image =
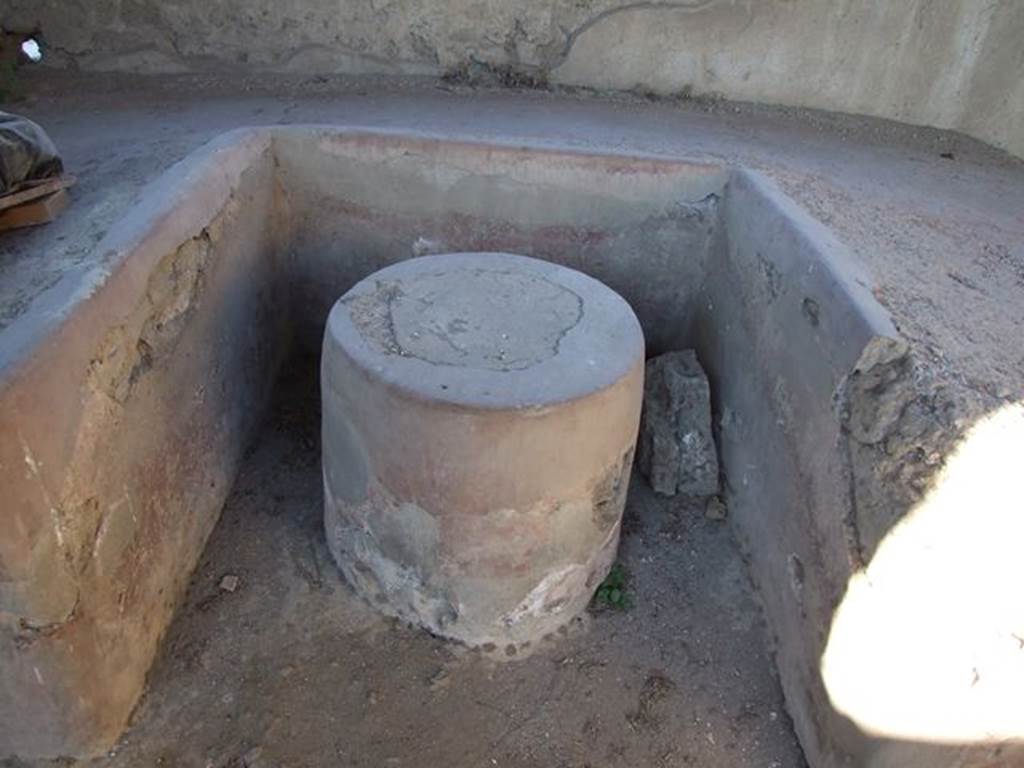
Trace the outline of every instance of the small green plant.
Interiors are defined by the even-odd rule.
[[[628,574],[624,566],[620,563],[614,563],[607,576],[597,589],[593,599],[593,607],[597,610],[607,609],[626,610],[631,606],[631,601],[627,592]]]

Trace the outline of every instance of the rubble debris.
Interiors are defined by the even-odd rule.
[[[719,475],[717,455],[711,425],[710,389],[707,378],[693,350],[666,353],[649,360],[646,366],[644,405],[640,431],[638,454],[639,469],[657,493],[667,496],[677,495],[710,496],[719,492]]]

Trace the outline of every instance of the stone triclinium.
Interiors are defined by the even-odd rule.
[[[388,267],[361,281],[335,304],[328,321],[322,357],[323,447],[326,534],[334,558],[356,591],[385,612],[469,644],[525,643],[551,632],[580,613],[614,561],[641,410],[644,369],[644,337],[631,307],[607,286],[572,269],[520,256],[490,252],[422,257]]]

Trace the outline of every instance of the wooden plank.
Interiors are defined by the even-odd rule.
[[[76,177],[69,175],[52,178],[29,183],[26,187],[8,195],[0,196],[0,210],[7,209],[71,186],[75,183]]]
[[[0,211],[0,231],[47,223],[53,220],[67,205],[69,201],[69,195],[65,189],[60,189],[45,197],[36,199],[18,206]]]

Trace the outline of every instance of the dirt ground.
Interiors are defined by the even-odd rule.
[[[726,521],[706,519],[702,505],[657,497],[636,474],[630,490],[620,560],[627,573],[628,607],[593,610],[554,640],[509,657],[507,649],[467,650],[377,615],[349,590],[331,561],[322,533],[322,491],[319,457],[319,398],[315,361],[293,360],[282,377],[271,413],[248,456],[150,676],[149,686],[126,735],[108,758],[77,764],[94,768],[188,768],[512,766],[542,768],[716,766],[735,768],[799,768],[805,764],[784,708],[760,612]]]

